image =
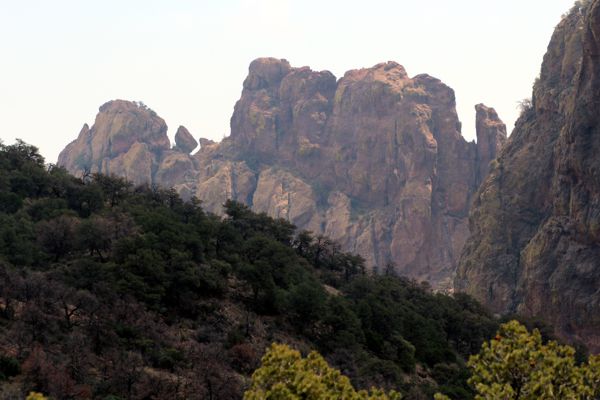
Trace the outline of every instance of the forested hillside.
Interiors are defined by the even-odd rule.
[[[0,146],[0,398],[20,398],[33,389],[57,399],[240,399],[266,348],[273,342],[283,342],[305,351],[316,349],[359,388],[377,387],[400,390],[407,399],[429,398],[438,390],[458,400],[471,398],[464,358],[479,351],[482,342],[492,336],[499,324],[476,302],[465,295],[448,296],[432,293],[426,284],[419,284],[385,271],[379,276],[366,275],[363,258],[340,251],[338,246],[327,238],[296,231],[291,223],[251,212],[244,204],[226,202],[224,219],[203,211],[198,201],[183,202],[175,191],[152,187],[134,187],[121,178],[93,175],[76,178],[60,168],[45,165],[36,148],[19,141],[13,145]]]

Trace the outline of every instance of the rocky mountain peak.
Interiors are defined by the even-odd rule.
[[[243,84],[243,88],[249,90],[256,90],[278,86],[285,75],[290,72],[291,67],[288,61],[284,59],[268,58],[260,58],[251,62],[249,69],[249,73]]]
[[[91,147],[93,157],[97,159],[103,156],[114,157],[128,151],[134,143],[143,143],[153,150],[170,149],[170,142],[167,136],[167,126],[164,120],[142,103],[118,100],[108,102],[101,106],[93,127]]]
[[[254,157],[266,162],[277,159],[291,162],[301,145],[306,142],[310,146],[321,137],[330,108],[330,102],[335,91],[336,79],[329,71],[317,72],[307,67],[291,68],[286,60],[279,60],[271,58],[261,58],[250,63],[249,74],[244,83],[241,99],[236,103],[231,121],[231,138],[237,150],[245,157]]]
[[[170,143],[167,133],[167,125],[157,114],[142,103],[118,100],[108,102],[101,106],[91,129],[86,124],[75,141],[71,142],[59,155],[58,164],[65,167],[74,174],[80,174],[86,171],[118,174],[126,177],[136,183],[143,183],[151,180],[151,173],[156,164],[156,154],[169,149]]]
[[[349,71],[338,81],[330,71],[314,71],[307,67],[294,68],[285,60],[262,58],[252,62],[231,120],[231,135],[220,143],[200,139],[201,150],[190,156],[197,143],[185,128],[180,127],[175,137],[176,148],[169,150],[165,123],[150,110],[135,103],[116,101],[103,105],[93,127],[62,151],[59,163],[75,173],[83,162],[97,171],[122,175],[136,183],[148,182],[174,188],[185,198],[197,196],[208,211],[220,213],[227,198],[245,202],[256,210],[291,221],[300,228],[327,235],[338,242],[344,250],[361,254],[372,269],[394,264],[397,271],[416,279],[429,280],[436,287],[447,287],[468,232],[467,217],[471,197],[477,188],[478,148],[461,137],[453,90],[437,79],[425,74],[411,78],[400,64],[391,61],[366,68]],[[493,139],[486,148],[491,155],[501,143]]]
[[[393,61],[387,61],[389,62],[380,63],[370,68],[365,68],[349,71],[344,74],[343,80],[347,81],[353,81],[372,82],[376,81],[384,83],[395,89],[401,89],[409,78],[407,73],[403,66]]]

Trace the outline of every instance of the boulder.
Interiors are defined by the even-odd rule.
[[[184,126],[179,126],[175,136],[176,149],[188,154],[192,152],[198,145],[198,143],[190,133]]]

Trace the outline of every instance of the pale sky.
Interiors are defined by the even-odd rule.
[[[540,69],[542,58],[554,27],[573,4],[574,0],[362,0],[195,0],[0,0],[0,139],[9,144],[20,138],[39,147],[48,162],[55,162],[61,149],[76,136],[84,123],[92,124],[100,105],[111,99],[141,100],[167,121],[171,138],[179,125],[185,125],[194,136],[219,140],[229,133],[229,121],[250,61],[266,56],[288,59],[293,66],[309,65],[313,70],[330,70],[338,79],[346,70],[372,66],[383,61],[393,60],[403,65],[411,76],[426,72],[440,79],[455,90],[464,137],[474,139],[474,105],[481,102],[496,109],[511,131],[518,113],[516,102],[531,95],[531,86]]]

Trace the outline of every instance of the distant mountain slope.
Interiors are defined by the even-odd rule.
[[[220,213],[226,199],[238,200],[272,216],[285,218],[301,228],[329,236],[341,244],[342,250],[361,253],[370,268],[392,266],[402,274],[448,287],[468,231],[466,220],[471,198],[506,135],[506,129],[493,110],[481,105],[477,106],[478,144],[466,142],[461,135],[455,107],[454,91],[428,74],[409,77],[402,66],[393,62],[382,63],[371,68],[349,71],[338,81],[329,71],[317,72],[306,67],[292,68],[286,60],[263,58],[252,62],[231,120],[231,135],[218,144],[201,138],[199,152],[189,155],[195,143],[185,128],[179,128],[176,148],[169,149],[165,123],[151,110],[141,105],[119,100],[103,104],[91,130],[85,125],[77,139],[66,147],[57,162],[78,176],[85,170],[120,175],[135,183],[151,183],[174,188],[185,198],[197,196],[207,210]]]
[[[525,110],[509,140],[475,198],[470,223],[472,235],[461,258],[456,287],[473,295],[498,312],[516,312],[542,317],[553,324],[563,337],[583,341],[593,350],[600,351],[600,61],[600,1],[579,1],[557,27],[545,55],[539,80],[535,82],[531,108]]]

